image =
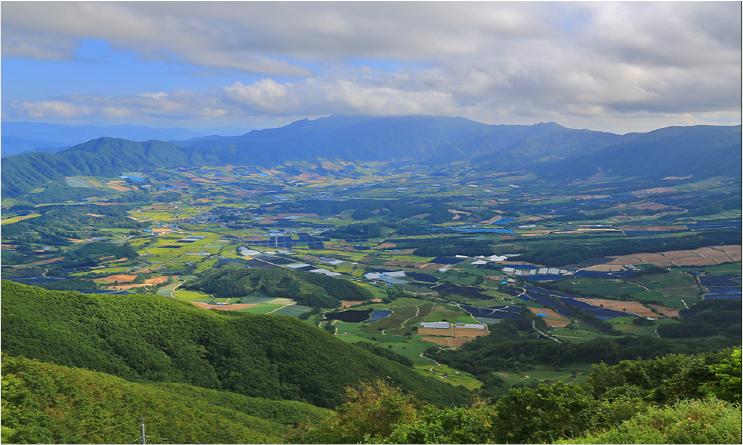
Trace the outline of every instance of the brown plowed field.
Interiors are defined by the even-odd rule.
[[[704,247],[692,250],[681,250],[651,253],[641,253],[611,257],[611,261],[586,268],[586,270],[599,271],[620,270],[627,265],[653,264],[661,267],[684,266],[696,266],[715,265],[730,262],[741,262],[741,245],[729,245],[724,246]]]
[[[167,276],[157,276],[155,277],[149,278],[144,281],[145,284],[149,286],[152,285],[156,285],[164,283],[168,281],[169,277]]]
[[[460,328],[446,329],[428,328],[420,327],[417,331],[419,335],[424,336],[454,337],[465,338],[471,338],[488,335],[489,331],[485,329],[476,329]]]
[[[629,301],[615,300],[591,298],[574,298],[577,300],[591,305],[621,312],[625,312],[638,315],[643,317],[658,318],[658,314],[657,314],[637,301]]]
[[[472,340],[475,337],[460,337],[456,338],[450,337],[444,337],[426,336],[419,338],[423,341],[433,343],[441,346],[454,348],[458,347],[467,342]]]
[[[559,314],[553,310],[548,308],[541,308],[529,307],[528,309],[534,314],[544,314],[547,316],[542,317],[546,324],[550,327],[558,328],[567,326],[570,324],[570,320]]]
[[[659,313],[667,317],[674,318],[678,318],[679,312],[679,310],[658,305],[648,304],[648,306],[654,309]]]
[[[252,307],[257,305],[253,304],[238,304],[218,305],[214,305],[202,302],[192,302],[193,305],[206,309],[210,309],[224,311],[235,311]]]
[[[111,275],[104,277],[94,279],[95,282],[104,283],[130,283],[137,279],[137,275],[117,274],[115,275]]]

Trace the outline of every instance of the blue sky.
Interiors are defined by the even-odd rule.
[[[642,131],[669,125],[740,124],[740,3],[413,3],[290,3],[8,2],[2,3],[2,119],[100,125],[137,124],[207,129],[248,129],[279,125],[301,118],[338,114],[400,115],[411,114],[458,115],[489,123],[528,123],[555,121],[567,126],[623,132]]]

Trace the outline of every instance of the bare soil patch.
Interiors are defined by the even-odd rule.
[[[574,298],[577,300],[595,306],[636,315],[643,317],[658,318],[658,315],[647,307],[636,301],[630,301],[614,300],[591,298]]]
[[[456,348],[473,339],[473,337],[468,338],[466,337],[452,338],[454,337],[444,337],[427,336],[419,338],[423,341],[436,344],[445,347]]]
[[[137,279],[137,275],[119,274],[111,275],[104,277],[94,279],[95,282],[102,283],[131,283]]]
[[[672,318],[678,318],[679,313],[678,309],[669,308],[664,306],[658,305],[648,304],[648,306],[655,310],[659,313],[667,317]]]
[[[155,276],[157,277],[148,278],[143,282],[147,285],[157,285],[162,284],[168,281],[169,277],[167,276]]]
[[[696,266],[715,265],[730,262],[737,262],[741,261],[741,245],[727,245],[725,246],[704,247],[691,250],[681,250],[650,253],[641,253],[611,257],[610,261],[606,263],[589,267],[585,270],[599,271],[622,270],[625,266],[630,265],[653,264],[662,267],[685,266]]]
[[[242,304],[244,303],[236,304],[218,305],[214,305],[202,302],[192,302],[193,305],[206,309],[210,309],[224,311],[236,311],[256,306],[256,304]]]
[[[570,324],[570,320],[564,317],[553,310],[548,308],[543,308],[529,307],[528,309],[534,314],[542,314],[546,315],[542,318],[549,327],[556,328],[565,327]]]

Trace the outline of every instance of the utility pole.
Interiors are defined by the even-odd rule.
[[[140,440],[140,444],[146,444],[145,426],[144,417],[140,417],[140,435],[141,433]]]

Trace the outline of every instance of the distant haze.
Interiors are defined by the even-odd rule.
[[[178,128],[157,128],[133,125],[103,126],[82,126],[29,122],[2,122],[2,157],[32,151],[51,152],[56,151],[94,139],[102,137],[112,137],[125,138],[137,141],[156,140],[180,140],[217,133],[224,135],[245,133],[227,129],[219,129],[212,131],[195,131]]]

